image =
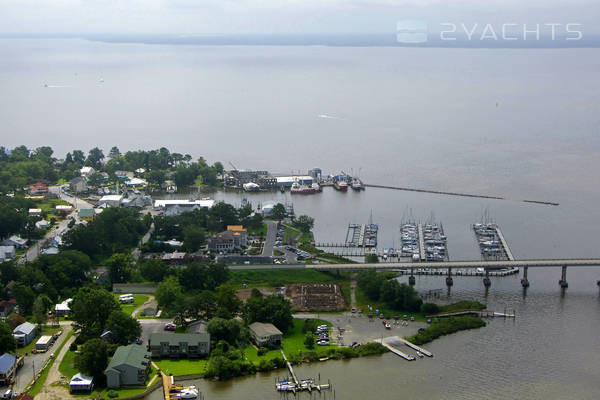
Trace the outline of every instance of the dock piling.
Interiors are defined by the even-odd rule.
[[[451,268],[448,268],[447,270],[446,285],[449,287],[453,286],[453,279],[451,275]]]
[[[522,287],[525,288],[529,287],[528,274],[528,267],[524,266],[526,267],[523,267],[523,277],[521,280]]]
[[[486,288],[489,288],[491,285],[491,281],[489,277],[489,271],[486,267],[485,272],[485,277],[483,279],[483,283]]]
[[[563,267],[562,265],[561,279],[559,280],[559,284],[562,289],[564,289],[568,288],[568,283],[566,279],[567,266],[565,264]]]

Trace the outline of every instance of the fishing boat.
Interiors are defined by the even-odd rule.
[[[253,182],[249,182],[242,185],[244,190],[248,192],[253,192],[258,191],[260,190],[260,186],[257,184]]]
[[[358,191],[362,190],[364,188],[361,181],[357,178],[353,178],[350,184],[353,190]]]
[[[291,194],[313,194],[319,192],[320,188],[318,184],[314,183],[310,186],[304,185],[299,184],[298,182],[294,182],[292,185],[290,190]]]

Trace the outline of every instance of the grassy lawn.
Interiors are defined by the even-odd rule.
[[[37,395],[43,386],[51,368],[56,358],[52,358],[51,360],[43,371],[38,380],[34,384],[29,391],[28,394],[34,397]],[[58,355],[65,344],[72,335],[74,331],[70,331],[65,338],[61,344],[54,353]]]
[[[194,374],[205,374],[208,367],[208,359],[196,359],[192,360],[180,359],[182,360],[174,359],[160,359],[158,360],[153,360],[158,367],[167,375],[172,374],[178,376]]]
[[[74,364],[75,358],[76,353],[72,351],[67,351],[64,357],[59,366],[59,372],[70,379],[73,376],[78,372],[79,372],[76,368]]]
[[[313,269],[281,270],[273,269],[267,270],[233,270],[229,271],[229,283],[238,284],[246,283],[248,285],[259,285],[275,287],[295,283],[333,282],[336,282],[348,280],[349,275],[341,274],[339,276],[333,273],[320,272]]]
[[[260,228],[259,229],[247,228],[248,230],[248,234],[250,235],[254,235],[259,236],[266,237],[267,231],[267,224],[263,222]]]
[[[315,344],[314,349],[308,349],[304,344],[305,335],[307,335],[301,331],[304,325],[304,320],[294,318],[294,327],[285,334],[282,341],[284,353],[288,356],[296,354],[300,351],[313,351],[319,353],[325,353],[329,349],[336,346],[331,345],[329,346],[319,346]],[[332,326],[332,323],[322,320],[318,320],[319,324]],[[334,333],[330,331],[330,342],[333,342]]]
[[[58,327],[44,325],[40,334],[33,339],[33,341],[26,346],[21,348],[17,348],[17,354],[21,355],[22,354],[31,353],[31,352],[35,347],[35,343],[39,340],[40,336],[46,335],[50,336],[62,329],[60,326],[56,326]]]
[[[344,282],[340,287],[345,300],[347,305],[350,307],[351,305],[351,290],[350,283],[346,282]]]
[[[133,295],[134,299],[134,302],[132,303],[125,304],[121,304],[122,311],[128,314],[130,314],[137,308],[143,304],[147,301],[149,297],[148,295],[135,294]],[[118,300],[120,295],[123,295],[120,293],[113,293],[113,295],[118,302]]]

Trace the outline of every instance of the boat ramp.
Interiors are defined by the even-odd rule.
[[[393,336],[385,338],[381,340],[376,340],[379,342],[393,353],[408,361],[413,361],[417,359],[415,356],[406,353],[402,351],[398,348],[400,345],[404,345],[416,351],[419,357],[425,356],[429,357],[433,357],[433,354],[431,352],[403,339],[398,336]]]

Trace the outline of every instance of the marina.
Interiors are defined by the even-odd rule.
[[[300,391],[307,391],[310,393],[313,391],[321,392],[323,390],[330,390],[332,386],[330,382],[325,384],[315,383],[315,379],[309,378],[301,380],[297,378],[292,365],[288,360],[282,349],[281,353],[284,360],[290,376],[282,379],[278,378],[275,385],[276,392],[291,392],[295,394]],[[320,380],[320,373],[319,375],[319,382]]]
[[[475,223],[472,227],[475,233],[483,260],[497,260],[495,261],[507,260],[514,261],[513,255],[508,245],[500,228],[496,223],[490,222],[484,223]]]

